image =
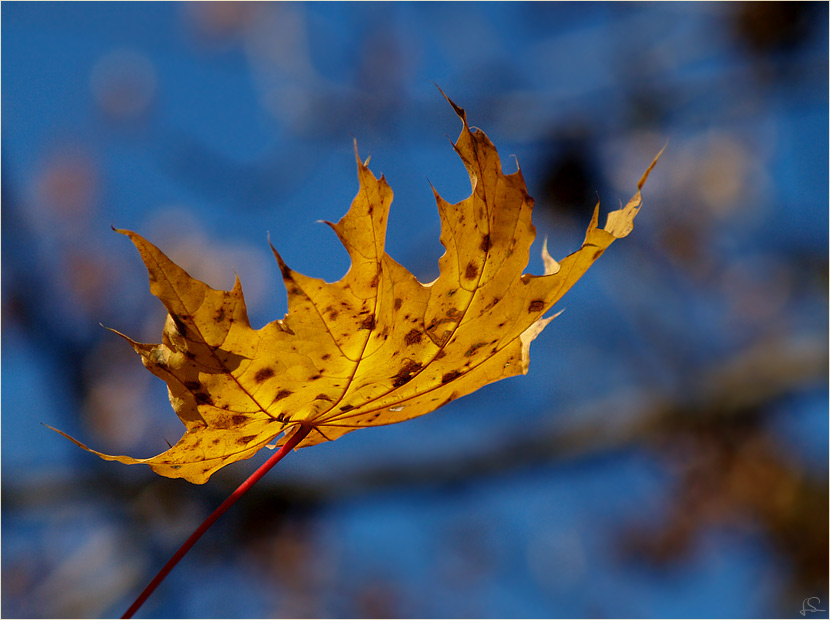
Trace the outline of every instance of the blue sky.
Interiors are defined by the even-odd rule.
[[[111,226],[138,230],[215,288],[228,288],[239,274],[254,326],[284,314],[285,292],[267,246],[268,236],[293,269],[333,281],[348,268],[346,253],[321,220],[339,220],[357,190],[353,140],[395,190],[386,247],[424,282],[437,275],[440,227],[429,183],[451,202],[467,196],[470,181],[450,145],[461,125],[434,85],[443,88],[494,141],[508,170],[519,164],[537,203],[530,271],[541,272],[540,242],[547,234],[555,259],[578,248],[596,195],[606,211],[629,198],[650,158],[668,141],[670,146],[644,191],[646,205],[631,236],[612,249],[562,301],[565,311],[533,345],[529,376],[498,383],[417,421],[358,433],[291,456],[270,475],[278,480],[252,503],[286,488],[350,489],[299,507],[280,507],[253,549],[245,509],[208,535],[141,612],[156,617],[392,616],[455,617],[766,617],[800,609],[801,593],[788,590],[788,562],[750,513],[735,527],[718,521],[700,529],[688,553],[663,570],[622,551],[630,524],[665,522],[684,472],[704,457],[676,463],[689,437],[668,438],[668,448],[637,441],[571,458],[553,453],[549,461],[462,480],[349,487],[363,472],[446,463],[449,470],[522,438],[586,425],[607,434],[661,399],[688,403],[688,380],[770,342],[811,343],[827,341],[827,41],[825,4],[780,15],[779,38],[765,33],[763,17],[722,4],[488,3],[217,3],[4,3],[2,9],[3,302],[2,409],[3,507],[3,615],[31,617],[117,615],[195,525],[264,456],[228,469],[207,489],[155,478],[151,472],[98,461],[40,425],[54,425],[109,453],[156,454],[181,431],[162,386],[99,322],[145,342],[158,341],[164,319],[134,250]],[[827,379],[795,385],[761,410],[761,433],[775,438],[775,455],[806,477],[827,476]],[[586,175],[587,205],[561,203],[553,178],[577,179],[567,159]],[[113,492],[113,479],[132,495]],[[37,494],[58,487],[59,498]]]

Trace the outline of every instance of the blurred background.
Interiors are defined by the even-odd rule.
[[[816,609],[828,609],[828,13],[827,3],[283,3],[2,3],[2,616],[6,617],[92,617],[120,615],[184,539],[268,454],[228,467],[202,487],[158,477],[148,469],[103,462],[40,425],[50,424],[107,453],[154,456],[183,432],[162,383],[146,372],[133,350],[100,323],[144,342],[159,342],[164,318],[135,249],[110,226],[137,230],[211,287],[229,289],[238,273],[255,327],[284,316],[285,292],[266,241],[267,234],[294,270],[335,281],[346,271],[348,256],[322,220],[339,220],[358,189],[352,139],[395,190],[387,250],[425,282],[437,276],[440,230],[429,182],[450,202],[467,197],[470,181],[450,145],[461,125],[434,85],[442,87],[494,141],[509,172],[519,161],[535,205],[537,236],[528,270],[541,274],[540,246],[546,234],[554,259],[578,249],[598,195],[606,213],[631,197],[642,171],[668,139],[668,148],[643,191],[645,204],[632,235],[612,248],[557,306],[566,310],[533,344],[529,376],[495,383],[430,415],[396,426],[368,429],[288,457],[209,531],[138,613],[148,617],[798,617],[808,596]]]

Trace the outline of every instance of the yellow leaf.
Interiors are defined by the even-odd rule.
[[[384,178],[377,179],[358,156],[359,191],[345,217],[331,226],[349,252],[351,267],[342,279],[333,284],[292,271],[274,249],[287,288],[289,310],[285,317],[254,331],[250,326],[239,280],[230,291],[218,291],[191,277],[153,245],[134,232],[119,230],[134,242],[149,272],[151,291],[169,310],[161,345],[138,343],[122,335],[141,357],[145,367],[167,383],[171,403],[187,430],[174,447],[152,458],[140,459],[91,451],[105,459],[131,464],[144,463],[161,475],[202,483],[223,466],[249,457],[281,434],[280,446],[303,425],[313,429],[298,447],[335,439],[357,428],[395,423],[426,414],[489,383],[527,371],[529,345],[553,317],[542,318],[614,240],[628,234],[641,203],[640,189],[654,164],[643,175],[635,195],[624,208],[610,213],[605,228],[598,228],[598,204],[581,248],[557,263],[543,247],[545,275],[524,274],[535,232],[530,216],[533,205],[520,171],[505,175],[495,147],[483,132],[469,129],[465,111],[450,101],[464,126],[454,147],[470,174],[472,194],[454,206],[435,194],[442,222],[440,275],[434,282],[424,285],[383,250],[392,192]]]

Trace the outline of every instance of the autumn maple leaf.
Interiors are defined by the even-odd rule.
[[[482,131],[469,129],[465,111],[450,101],[464,125],[454,148],[469,172],[472,195],[455,205],[435,194],[442,224],[440,274],[434,282],[424,285],[383,250],[392,192],[384,178],[377,179],[358,155],[359,190],[346,216],[331,226],[349,252],[351,267],[341,280],[331,283],[292,271],[274,249],[287,289],[289,310],[285,317],[256,330],[250,326],[239,279],[231,291],[218,291],[191,277],[139,234],[121,230],[137,247],[150,275],[150,290],[169,310],[161,344],[142,344],[122,335],[141,357],[145,367],[167,383],[171,404],[187,429],[181,439],[167,451],[146,460],[91,451],[103,458],[129,464],[144,463],[161,475],[202,483],[223,466],[249,457],[280,435],[281,446],[302,428],[305,433],[297,448],[335,439],[358,428],[395,423],[423,415],[489,383],[527,372],[530,343],[553,318],[544,316],[615,239],[628,235],[641,204],[640,191],[657,158],[639,181],[638,190],[625,207],[609,214],[605,228],[598,228],[598,204],[581,248],[557,263],[543,246],[544,275],[524,274],[535,232],[531,219],[532,203],[520,170],[505,176],[496,148]]]

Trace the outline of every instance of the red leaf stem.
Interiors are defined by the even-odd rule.
[[[131,618],[164,579],[204,533],[243,495],[287,454],[309,433],[312,427],[303,425],[287,442],[241,484],[191,535],[169,560],[142,592],[121,618]]]

